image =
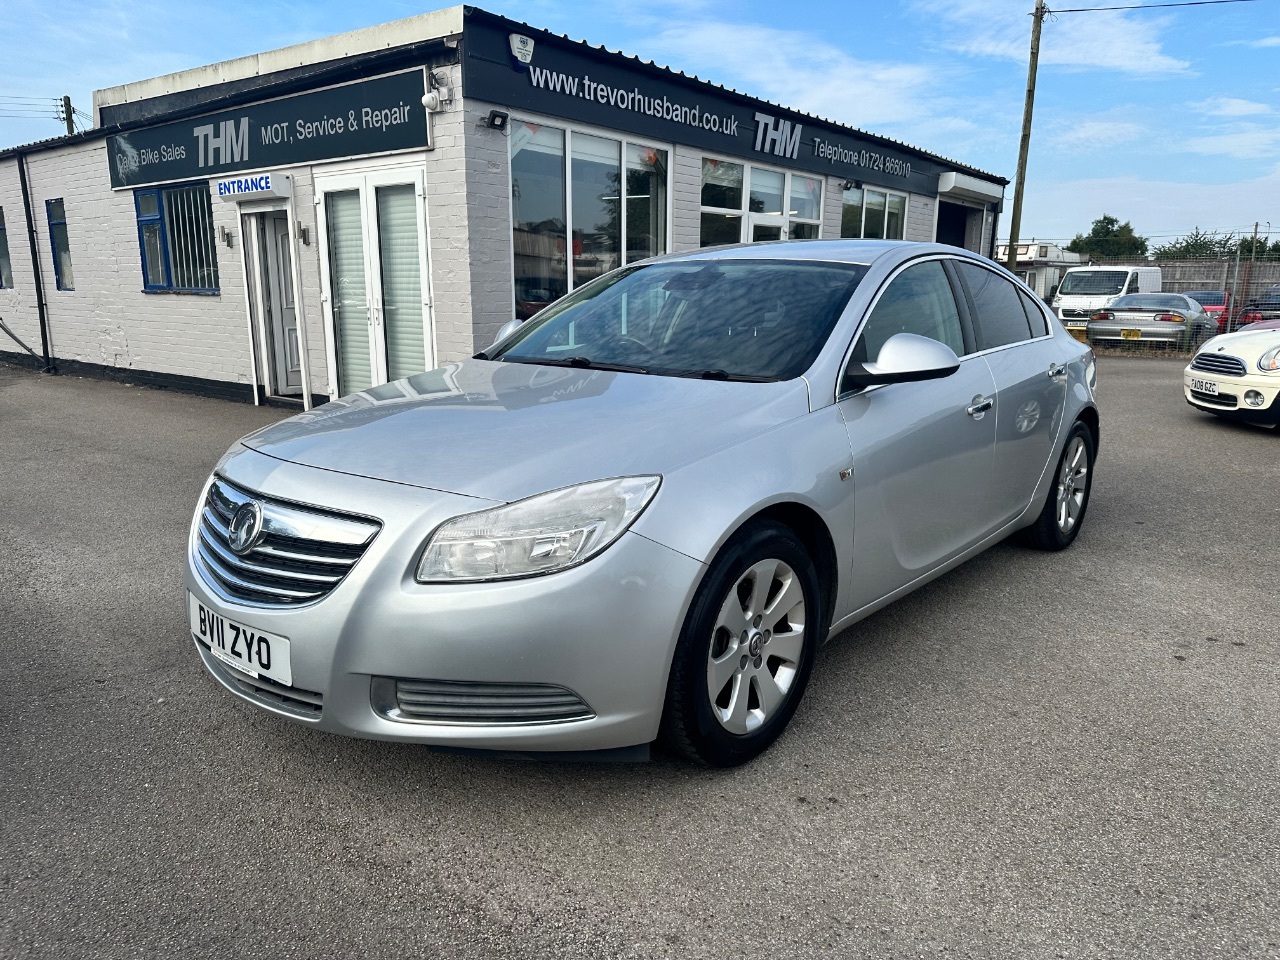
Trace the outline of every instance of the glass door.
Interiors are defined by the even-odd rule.
[[[325,246],[321,260],[329,310],[338,394],[345,395],[425,371],[434,363],[429,322],[423,179],[420,171],[389,170],[317,180]]]
[[[770,215],[751,214],[750,219],[750,231],[749,242],[757,242],[781,240],[785,238],[785,221],[782,217]]]

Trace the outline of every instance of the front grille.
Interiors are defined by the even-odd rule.
[[[294,687],[286,686],[268,678],[260,676],[256,678],[225,665],[210,653],[208,646],[197,638],[202,658],[207,668],[226,684],[251,699],[266,706],[273,707],[304,719],[315,720],[320,718],[323,708],[323,694]]]
[[[1094,311],[1088,311],[1080,309],[1063,308],[1060,312],[1061,318],[1065,319],[1072,318],[1088,319]]]
[[[381,527],[378,523],[301,507],[252,494],[220,478],[212,482],[201,515],[196,546],[200,569],[206,581],[227,599],[260,606],[292,606],[315,602],[332,591],[352,569]],[[240,556],[231,549],[228,526],[241,505],[257,500],[262,510],[262,532],[250,550]]]
[[[1235,395],[1220,393],[1215,395],[1195,390],[1190,390],[1189,392],[1192,398],[1198,402],[1210,405],[1231,408],[1236,408],[1238,405],[1238,397]]]
[[[374,709],[390,719],[407,722],[491,725],[549,723],[588,719],[594,716],[593,710],[578,696],[564,687],[538,683],[521,684],[398,679],[374,677],[371,691]]]
[[[1246,365],[1240,358],[1214,353],[1200,353],[1195,356],[1191,364],[1191,369],[1228,376],[1244,376],[1246,372]]]

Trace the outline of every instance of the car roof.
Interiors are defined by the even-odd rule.
[[[965,249],[947,245],[927,242],[884,240],[820,239],[760,242],[704,248],[696,251],[672,254],[654,259],[667,262],[727,259],[748,260],[772,260],[787,259],[836,262],[869,265],[882,257],[894,255],[903,259],[913,255],[940,253],[963,257],[990,265],[994,262]]]

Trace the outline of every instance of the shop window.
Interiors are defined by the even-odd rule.
[[[135,191],[135,204],[142,264],[144,290],[210,293],[219,292],[218,264],[210,194],[206,181],[196,184]]]
[[[841,238],[904,239],[907,205],[907,195],[855,187],[844,191],[842,198],[842,217]]]
[[[74,291],[74,278],[70,254],[64,200],[59,198],[46,201],[46,210],[53,255],[56,289],[63,291]]]
[[[526,121],[511,123],[511,161],[516,317],[525,320],[569,291],[618,266],[667,252],[667,150]]]
[[[628,144],[626,178],[626,262],[630,263],[665,253],[667,230],[667,186],[666,151],[635,144]]]
[[[789,236],[793,239],[817,239],[820,235],[820,229],[822,194],[822,180],[795,175],[791,175],[790,201],[788,213],[790,224]]]
[[[0,206],[0,288],[13,288],[12,269],[3,208]]]
[[[822,180],[771,169],[704,157],[702,163],[700,247],[738,243],[744,240],[744,223],[751,222],[752,215],[757,215],[750,230],[745,233],[750,240],[780,239],[785,236],[795,239],[819,238],[822,202]]]

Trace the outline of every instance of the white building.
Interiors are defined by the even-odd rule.
[[[1080,254],[1070,252],[1056,244],[1032,240],[1018,245],[1015,272],[1035,293],[1047,302],[1051,299],[1061,280],[1063,273],[1071,267],[1080,265],[1083,261]],[[995,260],[1002,264],[1007,263],[1008,243],[999,243]]]
[[[367,389],[478,351],[514,316],[526,317],[574,287],[620,264],[712,244],[808,237],[868,236],[943,241],[990,254],[1006,180],[906,145],[825,121],[469,7],[459,6],[364,30],[96,92],[92,131],[0,151],[0,319],[51,367],[244,399],[311,403]],[[23,350],[0,330],[0,358],[28,363]]]

